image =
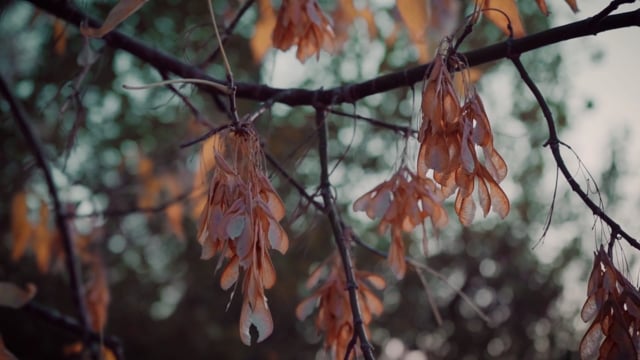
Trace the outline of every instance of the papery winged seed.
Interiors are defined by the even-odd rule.
[[[497,183],[492,181],[488,181],[490,190],[491,198],[491,203],[492,207],[497,214],[503,219],[507,216],[510,210],[510,206],[509,201],[506,195]]]
[[[498,183],[502,181],[506,176],[507,172],[507,168],[506,163],[499,153],[492,148],[483,147],[483,152],[485,159],[485,166],[492,178]]]
[[[289,243],[288,237],[286,233],[276,221],[272,219],[269,219],[269,227],[268,236],[271,248],[272,248],[278,251],[282,254],[285,254],[288,249]]]
[[[613,294],[616,289],[616,278],[614,273],[615,269],[611,268],[608,268],[605,272],[603,278],[602,287],[608,292]]]
[[[354,211],[366,211],[374,193],[375,189],[371,191],[366,193],[360,197],[354,202],[352,207]]]
[[[483,216],[486,217],[491,207],[491,199],[489,193],[489,189],[488,189],[484,179],[480,177],[477,178],[478,186],[478,196],[479,202],[483,211]]]
[[[386,281],[380,276],[376,274],[367,272],[361,272],[359,273],[366,285],[369,285],[373,287],[378,290],[383,290],[386,286]]]
[[[586,300],[581,310],[581,319],[585,322],[589,322],[593,320],[597,314],[599,309],[599,306],[597,305],[595,293]]]
[[[223,290],[227,290],[237,282],[239,275],[239,258],[236,256],[234,256],[227,265],[222,273],[220,280],[220,285]]]
[[[469,226],[473,221],[475,214],[476,209],[475,204],[471,196],[461,196],[461,193],[459,191],[455,204],[455,209],[461,223],[465,226]]]
[[[580,343],[579,350],[581,359],[593,359],[597,358],[601,342],[605,337],[601,329],[601,326],[599,322],[594,322],[590,327],[582,339]]]
[[[222,171],[228,175],[238,175],[235,171],[227,162],[217,151],[215,154],[215,156],[217,168],[221,169]]]
[[[376,195],[371,201],[370,205],[367,210],[367,215],[373,219],[377,219],[383,217],[389,208],[392,202],[391,195],[392,195],[390,190],[385,188],[376,194]]]
[[[262,265],[263,265],[260,271],[264,288],[268,289],[272,288],[275,284],[276,280],[276,274],[274,266],[267,252],[263,257],[263,261]]]
[[[273,322],[270,313],[266,304],[266,299],[263,298],[256,302],[253,309],[252,309],[246,300],[243,304],[240,320],[240,336],[242,341],[246,346],[251,344],[250,326],[253,324],[258,332],[258,337],[257,342],[259,343],[268,337],[273,331]]]
[[[382,301],[370,290],[363,286],[360,291],[365,303],[372,314],[378,316],[383,312],[384,307]]]
[[[241,235],[245,228],[247,224],[246,217],[241,215],[236,215],[230,218],[226,225],[226,233],[230,239],[234,239]]]
[[[305,284],[306,289],[311,289],[317,286],[320,281],[321,280],[329,274],[329,267],[322,265],[315,268],[309,276]]]
[[[317,307],[320,300],[320,293],[316,293],[305,299],[296,307],[295,313],[297,318],[301,321],[308,317],[314,310]]]

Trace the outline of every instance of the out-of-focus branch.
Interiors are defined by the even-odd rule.
[[[21,310],[36,316],[57,327],[77,335],[82,335],[86,329],[74,319],[60,313],[55,310],[46,307],[31,301],[23,306]],[[118,360],[124,360],[124,355],[122,343],[118,338],[111,336],[106,336],[90,331],[88,336],[90,340],[96,343],[102,343],[112,351]]]
[[[324,204],[324,208],[331,225],[336,245],[338,249],[342,262],[345,274],[351,309],[353,318],[354,332],[354,338],[357,337],[360,341],[360,347],[366,360],[374,360],[372,348],[367,336],[362,318],[362,314],[360,309],[353,265],[349,249],[342,224],[331,193],[331,184],[329,180],[328,161],[328,126],[326,120],[326,113],[324,108],[316,108],[316,123],[318,135],[318,145],[321,169],[320,180],[320,190]],[[353,341],[349,345],[346,357],[348,357],[353,345]]]
[[[520,61],[518,52],[511,55],[511,60],[518,71],[522,79],[533,94],[536,100],[541,108],[545,118],[549,132],[549,137],[544,146],[549,146],[555,161],[560,171],[571,188],[580,198],[587,207],[592,211],[594,215],[603,220],[611,228],[611,239],[615,239],[618,235],[623,238],[633,247],[640,250],[640,243],[634,238],[622,229],[620,225],[610,217],[607,214],[601,207],[596,204],[574,179],[567,167],[562,157],[560,150],[560,146],[562,143],[559,139],[552,113],[544,97]]]
[[[62,207],[57,189],[52,176],[51,171],[45,157],[42,145],[34,130],[31,126],[26,114],[2,76],[0,76],[0,92],[9,104],[13,116],[20,131],[23,135],[35,159],[37,164],[41,169],[44,175],[45,181],[53,204],[53,208],[55,215],[55,221],[61,236],[65,253],[65,258],[67,270],[70,279],[70,283],[74,305],[76,306],[82,327],[83,327],[82,336],[83,341],[87,348],[91,349],[89,336],[90,326],[89,318],[86,305],[83,299],[84,292],[83,287],[80,267],[78,263],[71,234],[62,211]]]
[[[236,96],[240,98],[259,101],[273,100],[292,106],[305,105],[352,103],[370,95],[386,92],[398,88],[412,85],[423,80],[430,63],[381,76],[360,83],[350,84],[324,90],[290,89],[280,89],[258,84],[238,82]],[[640,9],[616,15],[608,15],[596,22],[590,18],[550,29],[510,41],[506,41],[472,51],[463,54],[471,67],[509,57],[509,51],[516,53],[523,53],[567,40],[625,27],[640,26]],[[197,67],[187,64],[164,52],[150,47],[145,44],[118,31],[113,31],[102,38],[109,46],[126,51],[157,68],[167,71],[184,78],[197,78],[227,85],[225,81],[213,78]],[[100,23],[76,8],[70,2],[63,0],[25,0],[61,19],[76,26],[86,20],[91,27],[99,27]],[[218,94],[217,90],[201,85],[202,90],[212,94]]]

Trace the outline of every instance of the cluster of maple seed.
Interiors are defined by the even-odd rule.
[[[636,349],[640,347],[640,292],[615,267],[602,246],[595,255],[594,265],[588,283],[588,297],[581,311],[581,317],[583,321],[592,323],[580,343],[580,354],[582,359],[638,359],[638,354]]]
[[[315,291],[298,305],[296,309],[296,315],[301,322],[312,313],[317,306],[319,310],[315,320],[316,329],[325,333],[325,345],[331,354],[333,359],[345,359],[346,354],[355,329],[353,323],[353,318],[348,294],[346,290],[348,286],[340,258],[337,251],[322,264],[311,273],[306,283],[306,288],[310,290],[317,287]],[[381,277],[373,273],[364,271],[355,271],[359,304],[364,327],[366,332],[373,316],[380,316],[383,310],[383,304],[371,289],[383,290],[387,282]],[[322,282],[322,286],[317,286]]]
[[[217,254],[221,255],[218,269],[224,259],[228,261],[221,275],[220,284],[223,289],[228,290],[237,283],[241,270],[244,272],[242,286],[242,292],[244,296],[240,320],[240,338],[247,345],[251,344],[250,326],[254,325],[258,332],[258,343],[268,337],[273,332],[273,323],[264,289],[270,289],[276,282],[276,273],[268,250],[274,249],[283,254],[287,251],[289,242],[286,234],[278,222],[285,216],[284,204],[273,188],[263,171],[263,156],[258,137],[252,126],[242,126],[241,128],[224,131],[216,135],[218,141],[214,147],[203,147],[204,152],[214,152],[215,161],[209,186],[208,196],[199,227],[198,240],[202,247],[202,259],[209,259]]]
[[[464,85],[464,99],[461,105],[448,65],[448,58],[458,66],[463,65],[462,61],[454,61],[456,56],[447,56],[448,50],[444,45],[433,61],[426,77],[422,97],[422,121],[419,132],[420,149],[417,160],[417,174],[403,165],[392,177],[358,199],[353,205],[354,211],[365,211],[371,219],[380,218],[379,232],[383,233],[390,228],[393,240],[388,254],[389,265],[398,279],[403,278],[406,270],[402,232],[410,232],[418,225],[423,224],[423,245],[426,252],[426,233],[423,222],[429,217],[435,230],[446,226],[448,219],[442,205],[443,200],[456,192],[454,208],[462,225],[471,225],[477,208],[473,196],[476,187],[478,201],[485,217],[491,208],[503,218],[508,214],[510,207],[508,198],[498,184],[506,177],[507,165],[494,147],[490,124],[482,103],[475,89],[468,84]]]

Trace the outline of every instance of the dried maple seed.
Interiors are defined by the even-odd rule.
[[[354,211],[365,211],[371,219],[380,219],[378,230],[381,234],[390,229],[392,239],[388,255],[388,261],[391,268],[398,279],[403,278],[406,271],[404,244],[402,233],[411,231],[420,224],[424,227],[425,219],[430,218],[434,229],[444,228],[448,221],[447,215],[441,204],[442,198],[439,193],[435,183],[429,179],[421,177],[403,165],[389,180],[384,182],[362,196],[354,202],[353,207]],[[426,252],[426,231],[423,231],[423,246]]]
[[[276,25],[272,35],[274,47],[283,50],[287,50],[294,45],[298,46],[296,55],[299,60],[303,62],[310,57],[314,55],[318,56],[321,49],[333,54],[335,48],[335,35],[332,27],[332,23],[328,16],[323,12],[316,0],[284,0],[279,10]]]
[[[303,320],[311,314],[317,308],[315,324],[319,332],[323,332],[325,337],[324,344],[332,359],[344,359],[350,341],[353,336],[354,323],[349,297],[346,280],[340,259],[336,252],[330,258],[312,272],[306,284],[307,289],[318,288],[311,295],[300,302],[295,311],[299,320]],[[358,301],[365,330],[368,334],[368,327],[373,317],[381,315],[383,310],[383,303],[372,290],[382,290],[386,286],[385,279],[375,274],[364,271],[356,271],[355,276],[358,292]],[[359,350],[355,347],[356,356]]]
[[[422,122],[419,135],[420,147],[417,164],[418,174],[423,177],[431,174],[445,197],[457,191],[455,202],[455,210],[461,223],[466,226],[472,223],[476,210],[476,204],[472,196],[477,188],[478,201],[485,217],[491,208],[503,218],[508,214],[510,207],[509,200],[498,184],[505,178],[507,171],[506,163],[493,146],[493,139],[489,122],[481,100],[474,88],[465,83],[465,100],[461,107],[447,66],[446,51],[440,51],[433,62],[423,90],[422,111]],[[477,149],[482,149],[482,156],[478,156]]]
[[[240,337],[244,344],[251,345],[250,327],[254,326],[258,333],[257,342],[261,342],[273,332],[273,323],[264,290],[273,287],[277,278],[268,250],[274,249],[284,254],[288,248],[288,238],[279,222],[285,215],[284,204],[262,171],[262,152],[257,135],[252,127],[244,127],[237,130],[230,130],[216,134],[215,149],[203,149],[203,151],[214,151],[214,161],[210,161],[211,175],[207,200],[202,213],[198,235],[198,240],[202,246],[202,259],[208,259],[220,255],[218,268],[222,267],[223,260],[228,260],[222,272],[220,284],[223,289],[231,289],[238,281],[240,273],[245,272],[242,283],[243,303],[240,319]]]

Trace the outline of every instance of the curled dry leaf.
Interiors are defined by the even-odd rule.
[[[302,300],[296,308],[296,316],[301,321],[310,315],[318,308],[315,323],[317,330],[324,333],[325,341],[325,348],[330,352],[333,359],[344,359],[348,345],[353,335],[354,326],[346,280],[339,255],[335,252],[331,257],[312,272],[306,286],[310,290],[320,285],[310,296]],[[386,286],[385,279],[371,272],[355,271],[358,293],[358,301],[366,333],[369,333],[368,326],[374,316],[380,316],[383,311],[383,303],[372,290],[382,290]],[[354,347],[357,355],[358,348]]]
[[[595,254],[594,265],[589,280],[586,300],[581,312],[581,319],[586,322],[593,321],[580,343],[580,355],[582,359],[637,359],[640,342],[640,292],[616,269],[611,260],[602,247]]]
[[[322,10],[316,0],[283,0],[282,4],[279,10],[276,25],[272,36],[274,47],[284,51],[295,45],[298,47],[296,55],[298,59],[302,62],[314,55],[318,56],[321,49],[333,54],[335,48],[335,36],[331,20]]]
[[[289,244],[287,235],[278,222],[286,215],[284,205],[262,170],[263,156],[258,137],[251,124],[239,129],[229,130],[216,134],[215,149],[209,148],[205,151],[213,151],[215,161],[211,168],[211,175],[207,200],[202,213],[198,234],[198,240],[202,246],[202,259],[208,259],[220,255],[219,268],[224,259],[228,260],[221,275],[220,284],[223,289],[231,289],[237,282],[241,272],[245,272],[242,284],[243,302],[239,329],[242,342],[251,345],[250,327],[254,326],[258,333],[257,342],[261,342],[273,332],[273,323],[264,290],[274,286],[276,279],[276,273],[268,251],[274,249],[283,254],[287,251]]]
[[[12,283],[8,282],[0,282],[0,306],[11,307],[9,308],[18,309],[20,308],[33,299],[37,292],[37,288],[34,284],[28,283],[26,287],[26,290]]]
[[[389,180],[379,185],[356,200],[353,205],[354,211],[365,211],[371,219],[380,219],[378,230],[381,234],[390,229],[392,240],[388,254],[388,261],[391,269],[398,279],[403,278],[406,271],[404,244],[402,233],[412,231],[419,225],[424,226],[425,219],[430,218],[434,229],[443,228],[448,222],[448,217],[441,204],[442,199],[436,186],[432,180],[419,176],[403,165]],[[423,231],[423,244],[426,253],[426,231]]]

